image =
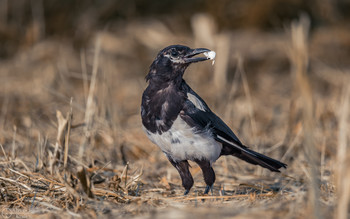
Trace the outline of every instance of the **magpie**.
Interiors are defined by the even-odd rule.
[[[243,145],[230,128],[213,112],[210,109],[204,100],[195,92],[190,87],[183,78],[184,72],[191,63],[199,62],[211,59],[215,56],[215,52],[202,48],[192,49],[186,46],[178,45],[173,45],[167,47],[160,51],[150,67],[145,79],[149,83],[142,96],[141,111],[142,122],[143,128],[149,139],[161,149],[171,163],[177,170],[182,180],[182,184],[185,189],[185,195],[187,195],[194,183],[192,176],[189,170],[189,166],[188,160],[194,161],[201,168],[206,186],[204,193],[206,194],[211,190],[215,180],[215,173],[211,165],[222,155],[232,155],[251,164],[258,165],[278,173],[281,167],[286,168],[286,164],[256,152]],[[207,56],[198,56],[203,53]]]

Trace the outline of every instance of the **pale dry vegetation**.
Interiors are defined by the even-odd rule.
[[[220,30],[214,18],[206,14],[196,14],[191,17],[190,32],[178,26],[173,27],[158,19],[138,19],[110,24],[113,28],[93,32],[80,49],[75,49],[71,40],[43,39],[42,32],[43,19],[38,12],[25,40],[35,43],[23,47],[14,54],[0,60],[0,214],[4,217],[70,217],[95,218],[99,217],[200,218],[349,218],[350,190],[350,172],[347,168],[350,164],[349,133],[350,63],[350,30],[340,27],[320,27],[310,31],[310,20],[305,14],[294,20],[283,29],[272,31],[250,30]],[[141,95],[146,85],[144,78],[153,59],[159,50],[170,44],[183,44],[193,47],[205,47],[217,51],[217,58],[214,66],[209,62],[192,65],[186,72],[185,79],[229,125],[246,145],[288,164],[288,168],[279,173],[272,173],[259,167],[249,165],[232,157],[222,157],[214,165],[217,176],[212,195],[204,196],[203,192],[205,187],[199,167],[191,162],[195,185],[188,196],[183,196],[183,189],[178,174],[159,149],[148,140],[141,129],[140,110]]]

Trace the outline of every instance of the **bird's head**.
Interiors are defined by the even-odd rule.
[[[209,49],[202,48],[192,49],[186,46],[178,45],[173,45],[165,48],[159,52],[156,58],[150,66],[150,70],[146,78],[147,81],[152,79],[156,80],[165,81],[172,81],[179,78],[181,79],[187,67],[192,63],[203,61],[210,59],[210,57],[202,56],[196,56],[201,54],[210,52]]]

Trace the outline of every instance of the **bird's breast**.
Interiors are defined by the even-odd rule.
[[[147,135],[152,142],[160,147],[162,151],[173,159],[177,161],[186,160],[205,159],[212,162],[216,161],[220,155],[222,147],[222,144],[214,140],[211,130],[207,129],[199,131],[194,128],[190,127],[179,115],[173,123],[170,129],[162,133],[153,133],[149,131],[144,126],[144,129]]]

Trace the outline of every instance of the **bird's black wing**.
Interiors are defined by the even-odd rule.
[[[187,93],[188,98],[184,103],[182,111],[180,113],[181,118],[188,124],[192,127],[199,131],[208,129],[212,130],[212,134],[216,141],[223,143],[222,155],[233,155],[252,164],[259,165],[273,171],[279,172],[278,168],[284,167],[284,169],[287,165],[264,155],[251,150],[244,146],[230,128],[214,113],[210,109],[202,98],[197,95],[186,83]]]
[[[195,104],[191,100],[187,100],[184,104],[183,110],[180,113],[181,118],[188,124],[193,127],[198,131],[210,129],[212,132],[214,138],[218,141],[224,143],[232,144],[236,146],[240,150],[247,148],[247,147],[243,145],[237,137],[227,125],[216,115],[209,109],[208,111],[204,111],[201,109],[197,108]]]
[[[210,109],[203,99],[197,94],[185,83],[186,87],[187,95],[188,96],[187,101],[185,101],[181,116],[189,125],[198,129],[199,130],[209,128],[213,130],[214,138],[218,141],[222,142],[229,141],[232,143],[237,144],[237,146],[241,146],[245,148],[238,138],[228,126],[214,113]]]

